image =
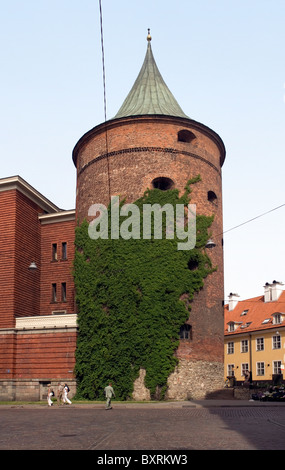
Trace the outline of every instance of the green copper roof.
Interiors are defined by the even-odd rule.
[[[115,117],[117,118],[140,115],[164,115],[188,118],[184,113],[174,97],[165,83],[159,71],[154,58],[151,47],[151,37],[149,33],[147,38],[148,42],[147,50],[143,65],[135,82],[132,88]]]

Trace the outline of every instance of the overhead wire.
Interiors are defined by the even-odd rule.
[[[108,193],[109,198],[109,202],[111,202],[110,174],[109,159],[108,142],[107,119],[107,108],[106,87],[106,83],[105,60],[104,45],[103,24],[103,20],[102,7],[101,0],[99,0],[100,23],[101,41],[102,66],[103,89],[104,111],[105,134],[106,159],[107,163]]]

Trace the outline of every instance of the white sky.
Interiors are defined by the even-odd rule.
[[[224,231],[285,203],[284,186],[285,161],[284,157],[285,93],[285,0],[175,0],[102,0],[107,94],[107,119],[115,115],[136,79],[145,55],[147,28],[151,28],[153,54],[161,74],[183,110],[188,116],[208,126],[220,135],[226,145],[227,155],[223,170]],[[0,177],[19,175],[61,208],[66,209],[74,208],[76,175],[71,156],[75,144],[83,134],[104,120],[99,3],[95,0],[0,0],[0,49],[1,71],[0,106],[0,150],[1,166]],[[242,299],[263,294],[263,283],[277,280],[285,283],[284,207],[224,235],[225,279],[225,300],[230,292],[238,292]]]

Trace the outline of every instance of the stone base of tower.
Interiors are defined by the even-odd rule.
[[[165,397],[166,400],[180,400],[205,399],[212,393],[223,388],[224,382],[224,365],[220,362],[192,361],[185,359],[180,359],[178,365],[175,370],[170,376],[168,380],[168,388]],[[151,398],[149,390],[145,387],[144,382],[146,371],[141,368],[140,374],[134,385],[134,390],[132,396],[133,400],[150,400]]]
[[[203,399],[207,398],[208,395],[223,388],[224,380],[224,368],[223,363],[217,362],[191,361],[184,359],[180,359],[179,363],[174,372],[170,376],[168,380],[168,390],[165,398],[172,400],[180,400]]]

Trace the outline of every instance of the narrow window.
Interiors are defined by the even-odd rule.
[[[52,261],[57,261],[57,243],[53,243],[52,246]]]
[[[62,242],[62,260],[67,260],[67,244],[66,242]]]
[[[57,300],[57,287],[56,283],[53,283],[52,286],[52,302],[56,302]]]
[[[66,284],[65,282],[61,284],[61,290],[62,298],[62,302],[66,302]]]
[[[181,142],[189,143],[197,137],[191,132],[187,130],[183,129],[178,132],[178,141]]]

